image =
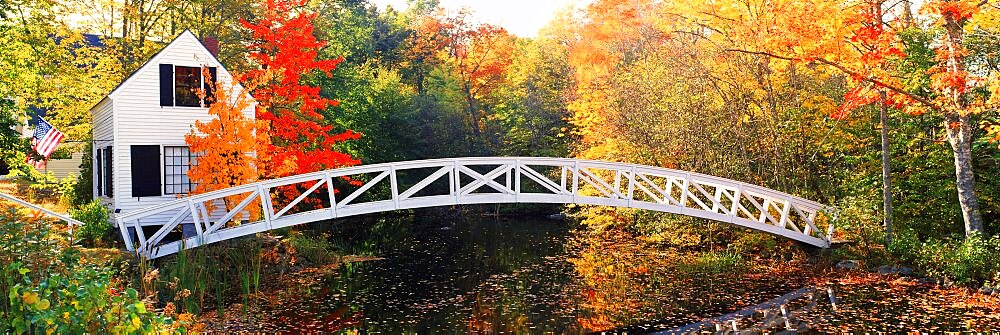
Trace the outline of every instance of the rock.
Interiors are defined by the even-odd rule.
[[[922,277],[924,278],[920,278],[916,281],[920,284],[925,285],[937,285],[938,281],[935,279],[927,277]]]
[[[994,288],[983,286],[979,291],[984,294],[987,295],[993,295],[1000,294],[1000,290]]]
[[[859,262],[856,260],[844,260],[837,263],[836,266],[837,269],[846,270],[854,270],[859,268]]]
[[[551,220],[564,220],[567,218],[566,214],[560,213],[555,213],[557,214],[552,214],[547,216],[548,219]]]
[[[912,269],[904,266],[886,265],[882,265],[876,269],[877,273],[882,274],[895,274],[903,276],[908,276],[913,275]]]

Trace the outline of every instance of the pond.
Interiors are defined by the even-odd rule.
[[[912,309],[898,308],[897,288],[912,296],[932,295],[934,289],[920,285],[900,285],[880,276],[860,276],[863,280],[837,281],[828,278],[854,277],[816,267],[794,257],[758,257],[728,253],[686,252],[642,242],[632,237],[611,233],[593,233],[570,222],[545,218],[445,217],[386,217],[359,222],[330,225],[329,238],[350,253],[377,256],[374,260],[348,263],[325,275],[315,277],[271,293],[244,315],[229,315],[227,320],[209,324],[211,330],[297,333],[434,334],[572,334],[606,331],[631,334],[663,331],[686,326],[690,329],[715,330],[715,323],[691,324],[729,313],[750,310],[749,314],[714,321],[721,326],[763,330],[836,331],[860,329],[985,330],[1000,324],[997,314],[972,305],[964,307],[950,303],[928,304],[923,317],[912,316]],[[784,296],[785,315],[777,304],[765,309],[752,307]],[[939,328],[927,328],[931,321]]]

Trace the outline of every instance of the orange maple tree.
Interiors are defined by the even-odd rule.
[[[469,118],[474,136],[480,138],[485,127],[484,120],[486,112],[481,103],[482,99],[492,93],[504,82],[507,69],[513,61],[515,38],[503,28],[495,25],[474,23],[470,21],[468,12],[464,10],[450,16],[444,16],[441,12],[434,16],[425,16],[415,30],[417,34],[410,39],[413,49],[410,54],[423,63],[430,64],[444,63],[449,65],[460,82],[462,92],[465,102],[465,111]],[[418,78],[418,89],[422,89],[421,84],[422,78]],[[431,60],[435,54],[442,59]]]
[[[337,106],[339,101],[321,96],[319,87],[306,84],[306,77],[319,73],[328,76],[344,58],[328,59],[319,59],[319,51],[327,44],[314,36],[314,20],[317,14],[305,11],[306,0],[268,0],[264,5],[264,13],[258,22],[242,21],[242,25],[250,31],[255,41],[248,46],[249,56],[260,68],[247,71],[243,76],[243,80],[262,80],[262,85],[253,90],[252,94],[259,104],[256,115],[258,119],[268,121],[270,126],[271,143],[258,153],[263,156],[268,156],[273,165],[261,170],[263,178],[273,178],[361,164],[359,160],[337,149],[339,143],[360,138],[361,134],[350,130],[339,132],[319,113],[326,108]]]
[[[196,120],[193,131],[184,137],[192,153],[199,155],[188,172],[189,179],[195,184],[190,193],[198,194],[251,183],[258,180],[259,171],[257,167],[266,165],[265,158],[254,154],[262,148],[270,147],[270,138],[267,134],[267,121],[257,120],[244,114],[253,108],[254,101],[245,90],[255,87],[254,82],[245,82],[243,88],[222,84],[213,84],[213,97],[207,97],[204,91],[198,93],[209,106],[207,113],[214,118],[206,122]],[[245,195],[235,195],[224,199],[228,210],[242,201]],[[247,214],[252,218],[256,216],[260,210],[259,206],[247,206]],[[202,72],[206,79],[211,76],[206,67]],[[213,204],[206,204],[212,209]]]
[[[478,25],[470,25],[463,16],[457,16],[450,19],[447,25],[453,30],[450,46],[450,55],[461,81],[462,89],[466,102],[466,110],[472,120],[472,128],[475,136],[480,137],[483,127],[482,121],[484,112],[479,103],[481,99],[494,91],[505,79],[504,75],[512,60],[514,39],[506,30],[500,27],[486,24]]]
[[[613,160],[619,159],[612,153],[616,151],[607,139],[621,132],[610,120],[608,111],[613,109],[614,102],[612,78],[616,67],[630,54],[635,54],[647,41],[642,32],[651,30],[650,22],[655,2],[650,0],[598,0],[587,6],[588,20],[581,23],[578,29],[579,37],[570,44],[569,64],[574,68],[575,82],[575,98],[567,105],[572,114],[570,121],[575,127],[574,133],[582,144],[577,155],[583,158]]]

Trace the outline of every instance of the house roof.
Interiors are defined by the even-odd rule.
[[[116,92],[126,85],[136,74],[140,72],[152,63],[163,51],[168,49],[185,35],[190,35],[190,37],[197,41],[199,46],[208,54],[211,59],[215,60],[225,72],[230,73],[223,63],[218,59],[216,55],[209,51],[202,41],[195,36],[189,29],[185,29],[182,33],[178,35],[162,48],[154,54],[120,83],[109,93],[89,109],[92,110],[106,99],[113,96]],[[234,84],[243,92],[243,87],[238,83]],[[252,95],[250,98],[253,99]]]

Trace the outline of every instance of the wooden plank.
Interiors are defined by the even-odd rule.
[[[370,181],[346,197],[338,203],[338,208],[343,208],[352,201],[368,190],[373,187],[379,182],[384,179],[389,175],[389,171],[387,170],[381,173],[374,178]]]
[[[477,190],[483,186],[489,186],[499,192],[507,194],[513,194],[514,191],[496,182],[493,179],[507,171],[511,167],[507,165],[501,165],[484,175],[479,173],[464,165],[458,166],[459,171],[475,179],[473,182],[466,185],[459,190],[459,195],[466,195]]]
[[[217,221],[217,222],[206,229],[205,233],[211,233],[217,230],[221,227],[228,221],[234,217],[248,206],[258,195],[256,190],[243,200],[236,206]]]

